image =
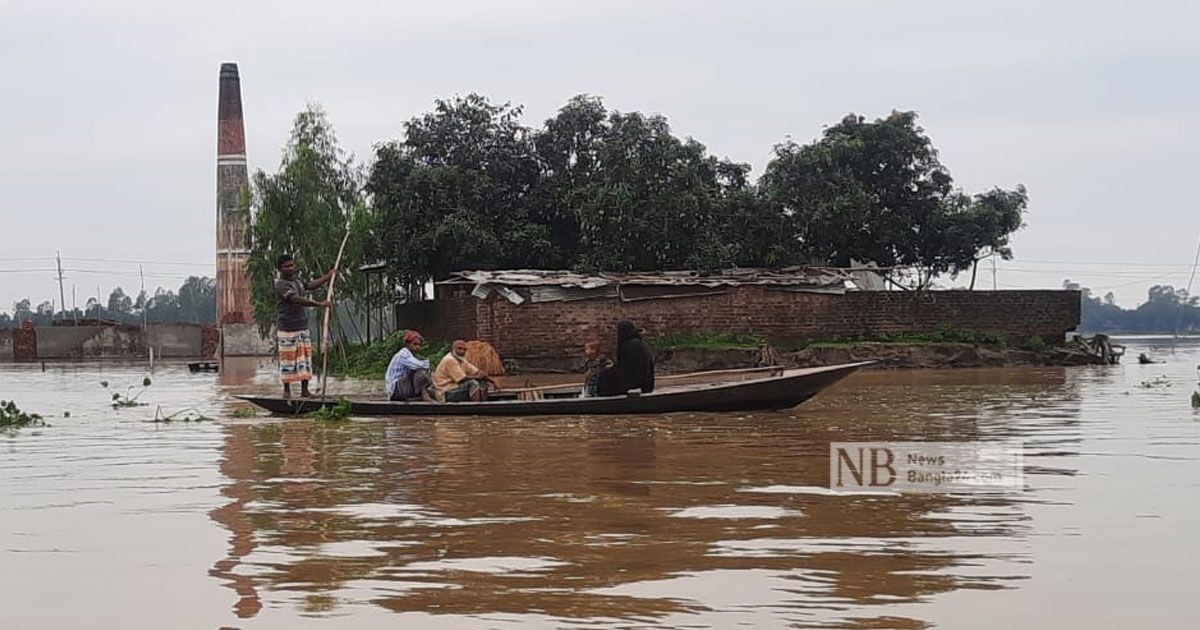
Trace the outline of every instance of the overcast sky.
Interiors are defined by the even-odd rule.
[[[578,92],[601,95],[610,108],[664,114],[678,135],[696,137],[716,155],[750,163],[760,175],[773,145],[789,137],[806,142],[849,111],[877,118],[894,109],[915,109],[958,183],[969,192],[1024,183],[1032,194],[1026,227],[1014,238],[1015,261],[999,265],[999,287],[1058,287],[1066,276],[1133,306],[1155,282],[1187,286],[1200,232],[1195,185],[1200,124],[1200,3],[1179,1],[779,0],[775,2],[605,1],[284,2],[40,2],[0,0],[0,309],[21,297],[58,300],[52,257],[59,249],[80,301],[118,285],[137,290],[137,264],[102,260],[146,260],[147,286],[177,287],[187,274],[212,274],[214,260],[216,112],[219,65],[232,60],[240,65],[250,167],[275,170],[294,115],[309,100],[326,107],[347,150],[368,161],[373,143],[398,137],[403,121],[430,109],[433,99],[473,92],[526,106],[526,124],[537,125]],[[990,267],[980,280],[991,287]]]

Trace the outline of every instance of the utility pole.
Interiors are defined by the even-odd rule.
[[[991,257],[992,271],[992,277],[993,291],[997,290],[997,284],[996,277],[997,273],[996,269],[995,252],[993,252]]]
[[[143,299],[142,314],[144,335],[148,331],[147,324],[144,277],[143,267],[139,263],[139,271],[141,290],[141,296]]]
[[[143,266],[139,263],[140,291],[139,296],[142,300],[143,337],[147,346],[148,354],[149,368],[153,373],[154,361],[154,352],[153,345],[150,338],[147,322],[144,275]]]
[[[65,299],[63,283],[63,275],[61,261],[61,251],[57,251],[56,256],[58,281],[60,292],[60,303],[65,312]],[[53,311],[51,314],[53,320]]]

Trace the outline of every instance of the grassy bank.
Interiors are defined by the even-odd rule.
[[[702,331],[698,332],[647,338],[646,342],[650,347],[659,349],[674,348],[736,349],[753,349],[758,347],[765,341],[760,337],[746,334]]]
[[[1039,335],[1026,338],[1013,338],[1001,334],[944,329],[929,332],[915,333],[882,334],[848,338],[836,338],[814,341],[800,345],[795,349],[802,349],[806,347],[830,347],[856,345],[866,343],[916,345],[951,344],[965,344],[1004,348],[1011,348],[1031,350],[1044,350],[1048,345]]]
[[[834,337],[810,340],[772,343],[777,349],[785,351],[801,350],[812,347],[838,347],[865,344],[925,345],[942,344],[966,344],[1005,348],[1036,350],[1046,349],[1047,345],[1041,337],[1035,336],[1024,339],[1014,339],[1002,334],[940,328],[935,330],[916,333],[887,333],[847,337]],[[746,334],[701,331],[692,333],[647,338],[648,345],[658,349],[678,348],[729,349],[753,349],[766,342],[764,338]]]

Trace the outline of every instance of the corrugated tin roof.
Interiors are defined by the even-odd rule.
[[[790,267],[779,269],[734,269],[704,274],[694,271],[639,272],[586,274],[561,270],[523,270],[463,271],[452,273],[449,278],[438,283],[535,287],[540,286],[552,286],[591,289],[624,285],[661,286],[699,286],[712,287],[750,285],[806,287],[844,286],[847,281],[854,282],[855,278],[846,269],[815,267]]]

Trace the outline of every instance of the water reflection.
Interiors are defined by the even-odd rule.
[[[1012,588],[1030,573],[1028,503],[1054,500],[1038,492],[986,495],[836,495],[826,491],[830,441],[1026,439],[1028,475],[1073,475],[1071,460],[1081,448],[1081,372],[1059,369],[862,374],[793,412],[602,419],[566,418],[518,420],[451,419],[356,422],[337,427],[304,421],[226,425],[221,467],[227,504],[210,513],[230,534],[228,554],[210,570],[236,593],[235,613],[244,619],[258,615],[266,601],[285,602],[307,614],[333,614],[362,608],[503,620],[515,624],[536,619],[621,619],[626,625],[752,624],[859,627],[926,627],[920,614],[896,614],[941,592]]]

